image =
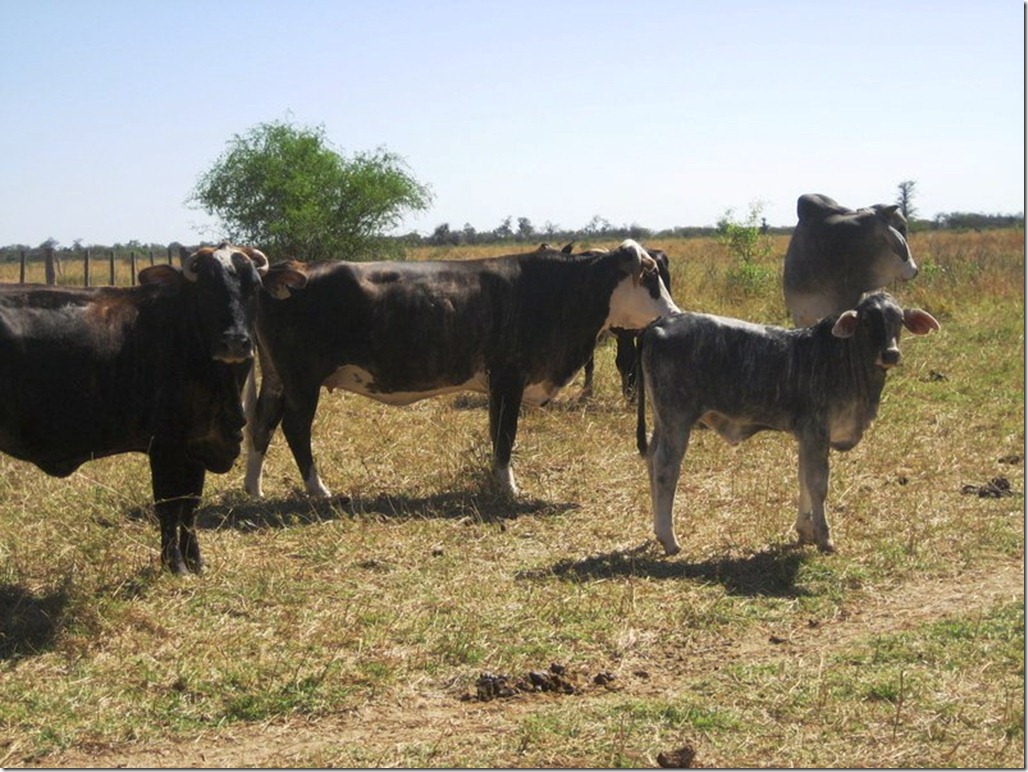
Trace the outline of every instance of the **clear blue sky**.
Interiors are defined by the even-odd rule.
[[[440,223],[491,231],[508,215],[577,229],[597,214],[616,225],[636,223],[654,229],[683,225],[712,225],[730,207],[740,217],[757,201],[772,225],[794,225],[797,196],[821,191],[851,208],[895,200],[899,181],[916,180],[915,207],[923,218],[950,211],[1021,213],[1025,195],[1025,8],[1010,0],[934,1],[662,0],[277,0],[0,0],[3,58],[0,85],[0,244],[86,243],[198,241],[222,236],[212,219],[184,203],[200,175],[224,152],[228,140],[260,123],[279,120],[323,128],[334,145],[349,153],[383,146],[400,155],[435,195],[431,210],[407,219],[402,229],[429,233]]]

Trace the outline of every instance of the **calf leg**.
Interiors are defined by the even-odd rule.
[[[656,537],[665,549],[666,556],[677,554],[681,548],[675,534],[673,508],[677,483],[680,475],[681,467],[688,446],[691,430],[688,426],[677,431],[668,431],[666,427],[658,425],[654,428],[647,457],[647,466],[649,475],[653,516],[653,526]]]
[[[197,573],[201,572],[204,565],[195,531],[195,514],[201,497],[205,476],[205,468],[200,464],[187,460],[181,452],[163,447],[156,441],[149,452],[155,508],[161,531],[161,553],[162,565],[177,574],[184,575],[190,570]]]
[[[801,544],[815,543],[821,552],[832,553],[835,549],[830,537],[829,527],[825,515],[825,502],[827,494],[829,474],[829,447],[828,438],[821,431],[813,431],[802,434],[799,438],[799,470],[800,490],[798,514],[795,526]]]
[[[518,491],[510,466],[512,450],[516,435],[520,409],[524,388],[524,381],[520,376],[509,374],[491,374],[489,386],[489,424],[493,455],[493,470],[496,481],[501,490],[511,495],[517,495]]]

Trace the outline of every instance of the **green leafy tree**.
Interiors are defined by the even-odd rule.
[[[759,202],[750,203],[748,217],[743,221],[736,220],[732,209],[728,209],[717,223],[716,239],[737,262],[726,272],[726,278],[731,291],[747,296],[759,295],[769,290],[775,279],[775,272],[766,262],[772,251],[772,243],[762,216],[763,204]]]
[[[362,259],[389,249],[403,249],[397,241],[383,239],[385,232],[398,226],[406,213],[426,209],[432,199],[429,189],[414,178],[401,157],[382,148],[347,157],[332,147],[322,128],[297,127],[285,122],[260,123],[244,135],[235,135],[224,154],[198,180],[189,200],[220,220],[229,239],[259,247],[273,259],[293,258],[303,260],[330,258]]]

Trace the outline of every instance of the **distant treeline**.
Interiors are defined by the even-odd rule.
[[[424,245],[465,245],[507,242],[565,244],[569,242],[593,242],[630,238],[640,241],[656,239],[712,237],[719,234],[717,226],[684,226],[654,231],[638,224],[615,226],[597,215],[582,229],[564,229],[547,222],[542,228],[536,228],[527,217],[507,218],[495,229],[478,231],[468,223],[459,229],[452,229],[448,223],[440,224],[429,236],[413,232],[404,235],[385,237],[389,241],[415,246]],[[0,261],[18,261],[24,251],[29,260],[42,259],[50,248],[58,255],[79,254],[88,248],[97,256],[109,257],[112,252],[116,259],[129,259],[131,255],[148,260],[150,255],[177,254],[180,246],[190,249],[197,245],[142,243],[134,240],[112,245],[83,245],[79,240],[70,246],[62,246],[53,238],[38,245],[12,244],[0,248]],[[964,231],[1015,228],[1023,229],[1025,224],[1024,214],[991,214],[964,212],[939,213],[931,220],[914,218],[908,223],[911,232],[938,230]],[[794,227],[769,226],[764,220],[758,228],[765,234],[790,235]]]

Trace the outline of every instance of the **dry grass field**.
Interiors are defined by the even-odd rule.
[[[90,462],[65,481],[51,478],[29,465],[0,456],[0,767],[268,767],[604,767],[609,766],[1024,767],[1024,232],[916,233],[910,241],[922,275],[892,291],[904,304],[925,307],[943,323],[940,333],[903,339],[904,364],[889,374],[878,419],[854,451],[832,454],[828,510],[838,554],[792,546],[797,484],[795,445],[787,436],[764,433],[733,449],[709,432],[695,432],[675,503],[682,554],[666,559],[652,538],[646,475],[634,445],[634,412],[619,395],[611,343],[598,349],[595,397],[583,402],[577,380],[546,408],[525,410],[513,460],[524,495],[513,502],[491,495],[485,399],[465,394],[392,409],[351,394],[324,394],[314,428],[319,468],[337,500],[307,500],[281,433],[270,447],[262,502],[242,494],[242,467],[209,479],[199,520],[207,573],[181,580],[160,571],[146,460],[140,454]],[[744,271],[711,239],[651,241],[670,255],[674,297],[680,307],[786,324],[780,288],[781,238],[767,264]],[[469,253],[423,249],[415,258]]]

